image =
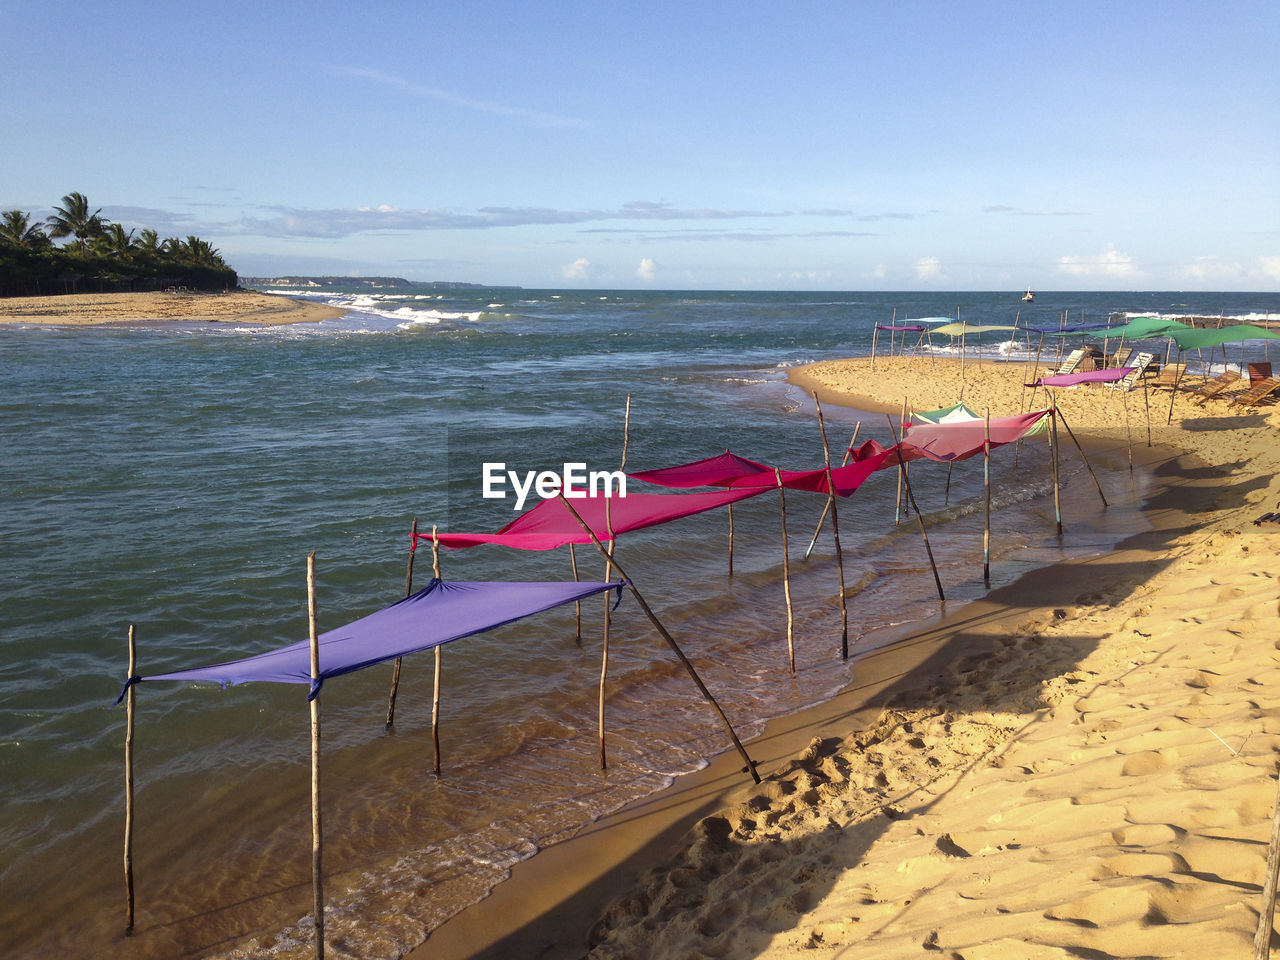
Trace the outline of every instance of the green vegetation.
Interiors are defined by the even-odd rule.
[[[0,296],[10,296],[113,291],[144,291],[180,287],[208,290],[231,290],[239,284],[236,272],[225,263],[218,250],[196,236],[160,239],[155,230],[145,229],[138,234],[102,217],[100,209],[92,211],[85,195],[73,192],[62,198],[62,203],[46,221],[31,221],[31,214],[17,209],[0,212]],[[61,247],[53,241],[66,239]]]

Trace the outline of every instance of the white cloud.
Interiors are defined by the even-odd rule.
[[[933,281],[945,279],[939,258],[932,256],[918,258],[914,266],[917,278],[923,281]]]
[[[887,276],[888,270],[887,266],[882,263],[875,265],[872,271],[872,276],[878,279],[883,279]]]
[[[1273,281],[1280,281],[1280,255],[1275,256],[1259,256],[1257,259],[1259,271],[1266,277]]]
[[[1191,263],[1181,266],[1177,271],[1177,276],[1180,281],[1195,285],[1219,283],[1244,279],[1245,271],[1240,263],[1225,261],[1216,256],[1201,256]]]
[[[650,258],[642,258],[636,271],[636,275],[639,279],[652,282],[655,278],[655,262]]]
[[[1127,279],[1141,276],[1141,271],[1129,255],[1115,249],[1114,244],[1109,244],[1102,253],[1091,256],[1064,255],[1056,261],[1055,268],[1058,272],[1074,278],[1099,279]]]
[[[591,263],[585,258],[580,258],[566,265],[561,268],[561,275],[564,279],[575,280],[585,279]]]

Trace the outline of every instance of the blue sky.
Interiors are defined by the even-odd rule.
[[[1268,2],[836,2],[742,3],[396,2],[63,4],[13,0],[0,6],[0,61],[3,67],[0,209],[20,208],[42,218],[71,190],[82,192],[113,221],[209,240],[242,275],[371,274],[542,287],[722,289],[1280,289],[1280,3]]]

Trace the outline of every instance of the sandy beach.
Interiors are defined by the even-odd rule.
[[[1248,956],[1258,922],[1280,751],[1280,675],[1277,671],[1277,524],[1253,522],[1280,501],[1280,413],[1178,394],[1171,416],[1169,391],[1056,390],[1064,421],[1087,448],[1133,458],[1155,474],[1157,489],[1144,510],[1151,527],[1102,556],[1052,565],[904,632],[897,643],[860,661],[856,683],[835,700],[774,722],[749,745],[765,782],[753,786],[732,755],[519,864],[490,897],[444,924],[412,957],[773,958],[836,956],[989,958]],[[1044,393],[1024,390],[1029,371],[1021,364],[967,364],[922,358],[833,361],[791,371],[791,381],[828,402],[884,410],[940,408],[958,401],[999,417],[1047,405]]]
[[[275,295],[238,291],[225,293],[180,292],[112,293],[6,298],[0,298],[0,324],[23,324],[77,326],[121,324],[192,322],[225,322],[267,325],[320,321],[343,315],[341,310],[327,305]]]

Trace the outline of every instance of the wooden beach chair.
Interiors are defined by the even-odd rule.
[[[1083,349],[1077,349],[1072,351],[1059,367],[1052,375],[1065,375],[1077,372],[1080,372],[1080,366],[1087,352]]]
[[[1232,399],[1234,404],[1249,407],[1259,406],[1265,403],[1274,403],[1276,399],[1274,395],[1280,388],[1280,377],[1272,377],[1253,385],[1249,390]]]
[[[1212,379],[1197,389],[1192,391],[1199,405],[1203,405],[1206,400],[1217,397],[1242,379],[1237,370],[1227,370]]]
[[[1109,365],[1113,368],[1121,368],[1129,365],[1128,362],[1133,352],[1132,348],[1128,347],[1122,347],[1113,354]]]
[[[1181,381],[1185,378],[1186,364],[1166,364],[1161,370],[1153,386],[1157,389],[1181,389]]]
[[[1270,362],[1257,362],[1248,364],[1248,371],[1250,383],[1255,384],[1272,377],[1272,366]]]
[[[1144,377],[1148,369],[1154,361],[1154,354],[1147,352],[1140,352],[1133,358],[1132,362],[1116,366],[1128,366],[1133,369],[1121,380],[1109,386],[1126,392],[1132,390],[1140,379]]]

